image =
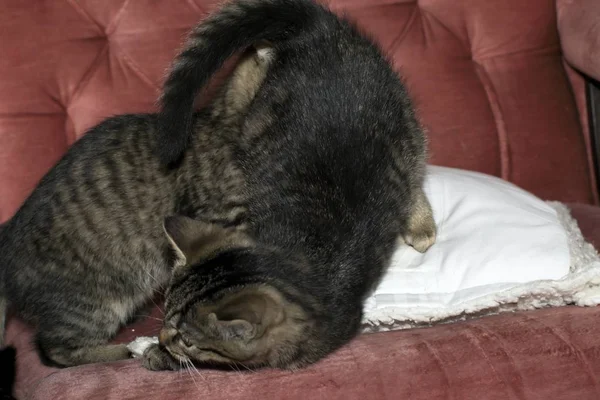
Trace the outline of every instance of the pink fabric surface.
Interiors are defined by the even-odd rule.
[[[557,0],[558,22],[558,26],[564,54],[568,62],[581,71],[595,79],[600,81],[600,2],[596,0]]]
[[[585,133],[582,127],[573,90],[562,63],[554,3],[547,0],[372,0],[337,0],[330,2],[335,10],[348,14],[379,42],[405,77],[430,137],[432,163],[480,171],[503,177],[544,198],[593,204],[596,199]],[[152,110],[166,69],[189,28],[217,5],[217,0],[161,0],[153,1],[101,0],[4,0],[0,17],[0,191],[0,221],[8,220],[46,171],[86,129],[112,114]]]
[[[385,399],[428,400],[442,399],[481,400],[540,399],[583,400],[600,398],[600,335],[596,334],[597,321],[600,317],[600,308],[560,308],[500,315],[439,327],[364,335],[317,365],[295,372],[268,370],[252,373],[245,371],[153,372],[142,369],[137,360],[108,364],[90,365],[56,371],[44,378],[19,387],[21,398],[41,400],[79,399],[100,400],[205,398],[215,400],[279,399],[300,400],[310,399],[343,400]]]

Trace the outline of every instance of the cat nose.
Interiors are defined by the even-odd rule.
[[[161,345],[166,346],[170,344],[175,336],[177,335],[177,331],[178,330],[166,327],[162,329],[161,330],[159,334],[159,342]]]

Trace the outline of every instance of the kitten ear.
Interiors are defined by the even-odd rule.
[[[199,262],[217,252],[235,247],[247,247],[253,243],[248,236],[240,231],[233,228],[225,228],[220,225],[197,220],[183,216],[169,216],[164,219],[163,228],[168,238],[178,257],[178,264],[189,265]]]
[[[276,293],[275,289],[263,287],[258,288],[254,287],[245,289],[240,292],[228,296],[221,302],[217,311],[208,315],[208,324],[213,326],[222,338],[236,338],[245,340],[249,340],[273,326],[281,323],[284,318],[283,306],[281,302],[280,295]]]
[[[256,334],[256,327],[252,324],[244,319],[224,320],[218,320],[216,314],[212,313],[208,315],[208,323],[211,328],[218,333],[219,337],[225,340],[235,339],[247,341],[253,339]]]
[[[176,252],[178,264],[188,264],[194,248],[194,242],[198,239],[206,236],[210,230],[210,225],[184,216],[169,216],[164,219],[163,228],[172,247]]]

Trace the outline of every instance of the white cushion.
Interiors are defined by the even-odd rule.
[[[561,279],[569,273],[571,261],[566,231],[559,220],[555,209],[535,196],[501,179],[479,173],[435,166],[429,166],[424,188],[431,204],[438,229],[437,241],[424,255],[405,245],[400,246],[395,253],[388,272],[374,293],[365,303],[365,320],[372,322],[383,316],[429,315],[429,320],[436,320],[435,315],[447,317],[462,311],[469,312],[474,300],[513,288],[528,282]],[[387,308],[395,312],[382,313]]]

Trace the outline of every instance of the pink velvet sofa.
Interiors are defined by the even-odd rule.
[[[484,172],[507,179],[543,198],[568,202],[587,239],[600,247],[600,217],[596,165],[596,138],[589,122],[588,101],[598,93],[587,89],[583,72],[600,78],[600,1],[587,0],[537,0],[338,0],[330,3],[335,10],[348,13],[383,46],[405,77],[430,137],[432,163]],[[293,399],[424,399],[562,399],[600,399],[600,308],[567,307],[500,315],[430,328],[363,335],[319,364],[295,373],[269,370],[256,373],[207,371],[198,373],[145,371],[136,360],[61,369],[42,367],[32,347],[30,329],[14,317],[8,321],[7,340],[18,348],[17,398],[22,399]],[[187,30],[219,2],[210,0],[6,0],[0,2],[0,222],[9,219],[45,172],[86,129],[112,114],[153,110],[163,74]],[[136,336],[155,334],[161,322],[149,318],[123,330],[116,341],[125,342]]]

